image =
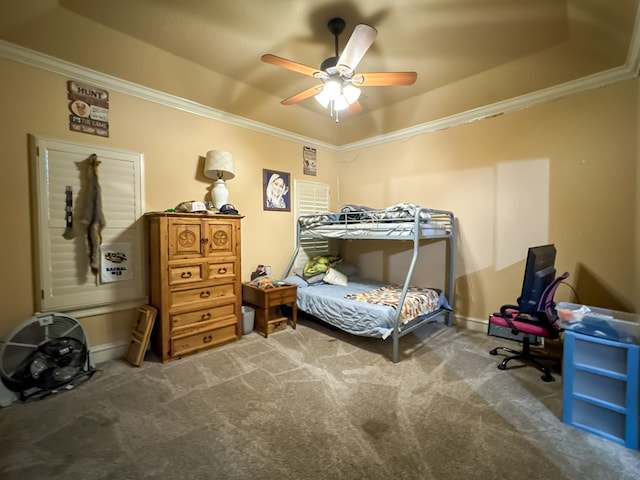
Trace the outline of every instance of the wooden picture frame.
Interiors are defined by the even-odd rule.
[[[131,337],[125,357],[127,361],[134,365],[139,367],[142,363],[145,355],[157,313],[157,309],[149,305],[138,306],[138,315],[131,333]]]
[[[290,211],[290,174],[285,172],[263,169],[263,209],[271,211]]]

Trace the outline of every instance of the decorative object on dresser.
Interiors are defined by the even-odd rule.
[[[297,325],[297,305],[296,301],[297,289],[296,285],[282,285],[271,288],[260,288],[249,283],[242,284],[243,296],[243,302],[252,306],[256,309],[255,317],[256,329],[266,337],[272,333],[286,329],[288,321],[287,317],[281,315],[278,311],[278,307],[284,305],[291,304],[292,308],[292,328],[295,329]]]
[[[224,181],[235,177],[233,159],[231,153],[223,150],[211,150],[207,152],[204,173],[207,178],[216,179],[215,185],[211,192],[212,197],[215,209],[218,210],[224,205],[228,203],[229,193]]]
[[[152,346],[163,362],[242,338],[241,293],[241,216],[202,214],[179,214],[164,212],[146,213],[149,231],[150,276],[150,303],[159,310],[152,336]]]

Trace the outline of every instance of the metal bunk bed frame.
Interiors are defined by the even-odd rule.
[[[315,215],[305,215],[300,217],[297,222],[296,245],[294,251],[282,277],[286,278],[290,273],[301,248],[301,239],[329,239],[413,241],[413,255],[405,279],[397,310],[392,334],[393,346],[392,361],[397,364],[399,360],[399,339],[415,330],[431,319],[440,315],[446,315],[446,326],[452,326],[453,311],[440,309],[425,316],[419,321],[402,326],[401,321],[402,308],[418,260],[420,241],[441,239],[447,241],[447,250],[448,262],[446,274],[447,279],[445,295],[449,302],[453,304],[454,282],[455,228],[455,218],[453,212],[444,210],[432,209],[418,207],[414,215],[411,235],[399,235],[379,234],[374,231],[364,234],[351,235],[350,230],[353,226],[362,226],[362,220],[355,220],[348,215],[338,214],[341,219],[333,221],[331,225],[340,225],[344,227],[344,231],[328,236],[315,232],[302,226],[300,219],[306,217],[311,217]],[[430,223],[445,227],[439,232],[423,233],[422,228]],[[386,219],[384,220],[372,220],[368,223],[396,223],[397,219]],[[430,217],[431,222],[424,222],[425,213]]]

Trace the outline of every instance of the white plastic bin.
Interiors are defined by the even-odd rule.
[[[242,305],[243,327],[243,334],[246,335],[252,332],[254,328],[255,313],[255,309],[249,306]]]

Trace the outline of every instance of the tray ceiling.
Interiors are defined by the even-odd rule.
[[[25,0],[5,2],[0,6],[0,39],[80,66],[283,131],[338,146],[390,134],[489,105],[570,84],[575,81],[623,67],[637,74],[635,27],[639,0],[353,0],[349,1],[253,0],[216,1],[188,0],[112,0],[105,2],[78,0]],[[366,23],[378,29],[378,36],[356,71],[416,71],[419,77],[413,86],[363,88],[361,113],[342,116],[337,125],[312,97],[292,106],[281,105],[279,101],[317,84],[313,78],[261,62],[263,53],[271,53],[315,68],[334,52],[334,41],[325,24],[333,17],[344,17],[347,26],[338,43],[342,50],[357,23]]]

